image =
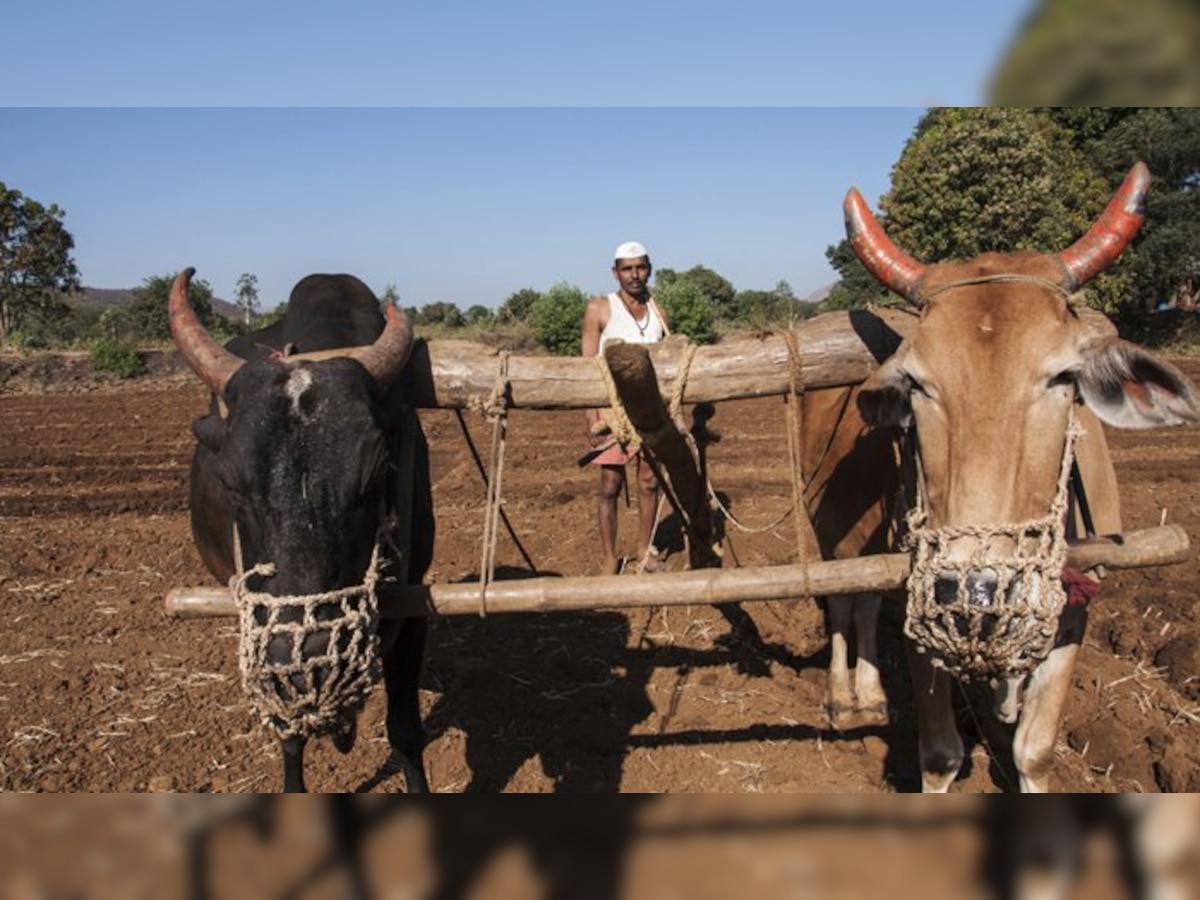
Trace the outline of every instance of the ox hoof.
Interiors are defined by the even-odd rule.
[[[848,729],[856,725],[857,711],[851,704],[828,702],[825,707],[829,723],[834,729],[840,731]]]
[[[355,747],[357,732],[356,721],[351,721],[342,729],[335,731],[331,734],[331,739],[337,750],[343,754],[349,753]]]
[[[884,726],[888,725],[890,720],[888,706],[886,702],[867,705],[859,709],[860,723],[866,726]]]

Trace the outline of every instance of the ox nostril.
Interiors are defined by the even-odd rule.
[[[937,605],[946,606],[950,605],[956,602],[959,582],[956,577],[943,576],[936,579],[934,586],[934,598]]]
[[[991,607],[995,601],[998,581],[995,572],[986,569],[967,572],[965,597],[969,605],[986,609]],[[961,580],[956,576],[945,574],[935,580],[934,589],[934,597],[937,604],[947,606],[955,603],[958,599]]]
[[[969,573],[967,579],[967,594],[969,602],[972,606],[977,606],[988,609],[995,602],[998,578],[992,570],[980,570]]]

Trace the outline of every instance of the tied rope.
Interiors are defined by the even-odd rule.
[[[789,459],[792,474],[793,502],[783,513],[773,520],[763,525],[751,526],[740,520],[721,500],[711,481],[707,482],[707,488],[711,501],[727,521],[742,533],[755,534],[772,532],[798,508],[804,510],[803,497],[804,490],[801,465],[799,438],[803,426],[798,407],[794,407],[792,398],[804,394],[803,376],[800,367],[800,351],[798,345],[798,336],[790,329],[785,336],[789,352],[789,361],[791,376],[787,410]],[[805,522],[797,522],[797,545],[801,560],[817,558],[815,534],[812,535],[812,557],[807,548],[804,532],[805,523],[810,533],[812,527],[805,516]]]
[[[806,386],[804,380],[799,330],[791,327],[785,334],[789,357],[790,389],[787,399],[788,446],[793,494],[793,504],[790,511],[796,510],[795,533],[799,561],[805,563],[819,559],[820,553],[816,534],[804,500],[806,491],[803,468],[803,434],[804,426],[803,403]]]
[[[624,449],[630,448],[635,451],[640,449],[642,443],[640,435],[630,420],[621,400],[612,373],[602,352],[593,357],[603,378],[610,403],[609,408],[601,412],[601,421],[599,431],[595,425],[593,431],[600,434],[606,428],[612,435],[614,440]]]
[[[484,618],[487,613],[487,593],[489,585],[494,581],[495,569],[495,556],[498,542],[499,524],[502,500],[502,483],[506,442],[508,397],[510,388],[508,373],[509,352],[504,351],[499,354],[499,366],[495,383],[491,394],[484,407],[484,413],[493,425],[493,432],[490,463],[488,473],[480,571],[481,588],[479,599],[479,615]]]
[[[1073,294],[1057,282],[1042,277],[1013,273],[1000,274],[988,275],[958,280],[921,292],[915,303],[920,306],[939,294],[961,287],[983,284],[1004,283],[1016,283],[1033,284],[1043,288],[1061,297],[1070,308],[1086,306],[1086,297],[1082,291]]]
[[[237,572],[228,583],[240,613],[239,665],[243,687],[255,712],[280,738],[311,737],[340,730],[361,710],[381,671],[378,635],[379,607],[376,589],[382,561],[381,542],[376,541],[363,584],[313,595],[279,596],[249,589],[249,580],[256,576],[268,577],[275,573],[274,563],[261,563],[244,572],[236,526],[234,538]]]
[[[1053,649],[1060,615],[1068,597],[1062,578],[1067,558],[1067,517],[1070,473],[1076,439],[1083,433],[1071,406],[1056,494],[1047,515],[1024,523],[928,528],[920,472],[917,476],[917,501],[907,518],[909,533],[905,542],[913,557],[904,630],[922,652],[930,655],[930,664],[962,679],[1021,676],[1032,671]],[[985,571],[995,575],[994,591],[990,596],[976,591],[972,578]],[[956,585],[953,598],[938,592],[938,583]],[[961,549],[968,545],[971,551],[962,559]],[[1002,550],[997,543],[1008,543],[1012,549]]]

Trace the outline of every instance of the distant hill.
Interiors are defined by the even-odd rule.
[[[817,304],[822,302],[826,299],[837,282],[835,281],[813,291],[801,300],[806,303]]]
[[[112,307],[124,307],[133,303],[136,297],[134,288],[124,289],[98,288],[84,286],[81,292],[70,299],[70,304],[82,310],[100,311]],[[214,311],[225,318],[235,320],[240,318],[240,312],[236,306],[228,301],[214,297],[212,303]]]

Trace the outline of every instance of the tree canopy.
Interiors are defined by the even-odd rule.
[[[588,299],[587,294],[579,287],[560,281],[538,298],[529,311],[527,319],[539,343],[555,355],[577,355],[581,354],[582,322]]]
[[[62,223],[66,212],[54,204],[47,207],[0,182],[0,343],[32,316],[54,314],[66,308],[60,295],[80,290],[79,274],[72,256],[75,241]]]
[[[136,298],[127,309],[126,320],[132,333],[140,339],[152,341],[169,340],[168,307],[170,293],[175,278],[174,274],[147,276],[135,292]],[[201,322],[208,329],[212,331],[217,323],[212,304],[213,294],[210,285],[203,278],[191,281],[188,294],[191,304]]]
[[[1116,185],[1078,148],[1095,139],[1081,136],[1042,111],[1026,109],[936,108],[924,114],[893,169],[891,189],[878,201],[879,220],[889,235],[903,251],[926,263],[970,258],[987,251],[1007,252],[1028,249],[1051,253],[1066,248],[1085,232],[1102,209]],[[846,239],[826,253],[843,278],[825,308],[845,308],[879,301],[885,294],[856,259]],[[1090,286],[1096,306],[1113,309],[1121,295],[1121,268],[1117,266]],[[1090,132],[1104,134],[1108,126],[1097,117],[1082,116],[1074,124]]]
[[[507,323],[528,321],[531,310],[534,306],[543,296],[540,292],[530,288],[524,288],[514,292],[501,304],[497,316],[499,321]]]
[[[673,281],[664,287],[657,289],[654,294],[655,302],[661,305],[669,319],[672,332],[685,335],[696,344],[710,344],[715,340],[714,315],[710,299],[696,281],[681,278]]]
[[[681,273],[667,267],[656,271],[655,282],[656,293],[671,288],[679,282],[687,282],[694,286],[707,301],[712,311],[714,320],[725,320],[730,321],[736,319],[736,289],[728,280],[713,270],[703,265],[697,265]]]

